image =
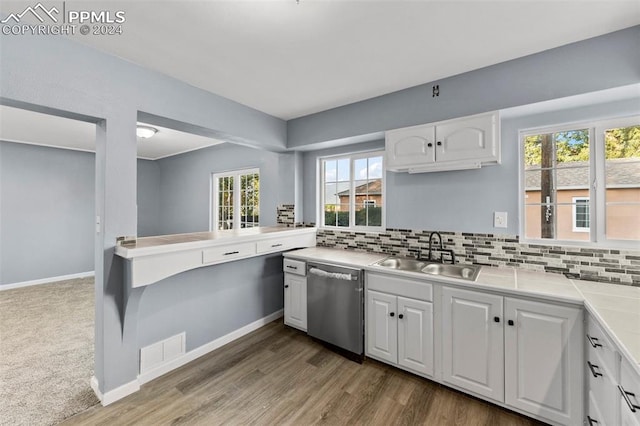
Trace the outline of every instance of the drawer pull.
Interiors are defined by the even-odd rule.
[[[232,255],[237,254],[239,254],[239,251],[231,251],[233,252],[228,252],[224,253],[224,256]]]
[[[598,421],[594,419],[589,416],[587,416],[587,418],[589,426],[593,426],[595,424],[599,424],[599,422]]]
[[[297,266],[287,265],[286,267],[289,269],[297,270],[298,268]]]
[[[602,347],[602,344],[598,343],[599,339],[595,337],[593,337],[587,334],[587,338],[589,342],[594,348],[601,347]]]
[[[631,392],[624,390],[624,388],[620,385],[618,385],[618,388],[623,398],[631,411],[635,413],[637,409],[640,409],[640,406],[633,404],[629,398],[629,396],[631,396],[635,397],[635,394]]]
[[[273,248],[280,247],[284,244],[280,243],[277,243],[279,244],[272,244],[271,247]]]
[[[588,366],[591,372],[594,377],[603,376],[602,374],[595,370],[600,368],[599,367],[599,366],[593,364],[589,361],[587,361]]]

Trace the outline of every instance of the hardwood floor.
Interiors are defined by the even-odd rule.
[[[146,385],[137,393],[106,407],[96,406],[65,421],[63,425],[204,425],[248,425],[309,425],[313,424],[348,425],[536,425],[540,423],[375,361],[367,360],[361,365],[332,352],[302,333],[285,326],[278,320]]]

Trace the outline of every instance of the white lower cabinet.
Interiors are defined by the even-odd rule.
[[[442,292],[443,303],[442,310],[442,324],[443,328],[442,339],[442,377],[444,381],[497,401],[502,401],[504,397],[504,354],[503,329],[501,320],[503,308],[503,297],[499,296],[454,288],[443,287]]]
[[[454,288],[442,287],[442,375],[443,381],[530,414],[537,418],[560,424],[578,424],[582,422],[582,313],[580,309]]]
[[[620,424],[624,426],[640,426],[640,376],[631,366],[626,358],[622,358],[620,366],[620,379],[618,385],[618,397],[620,417]]]
[[[433,326],[433,304],[427,301],[404,297],[377,291],[367,290],[366,297],[366,355],[370,357],[396,365],[424,376],[432,376],[434,367]]]
[[[307,280],[305,276],[301,276],[288,273],[284,273],[284,323],[288,325],[299,329],[305,331],[307,330]]]
[[[507,323],[505,327],[505,404],[562,424],[576,424],[582,422],[582,358],[582,313],[581,309],[505,297],[505,318]]]
[[[367,291],[367,355],[391,363],[398,365],[423,375],[433,375],[433,303],[372,291]]]

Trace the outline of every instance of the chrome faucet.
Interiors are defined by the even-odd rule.
[[[451,263],[455,265],[455,252],[451,249],[444,249],[441,234],[438,232],[433,232],[429,235],[429,239],[428,260],[431,261],[435,261],[432,256],[433,249],[432,246],[434,236],[437,236],[439,240],[439,248],[435,248],[439,251],[449,253],[451,259]],[[440,262],[444,263],[441,254]]]

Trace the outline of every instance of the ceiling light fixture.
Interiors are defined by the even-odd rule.
[[[149,126],[137,125],[136,132],[137,137],[143,138],[145,139],[150,138],[155,135],[158,131],[157,129]]]

